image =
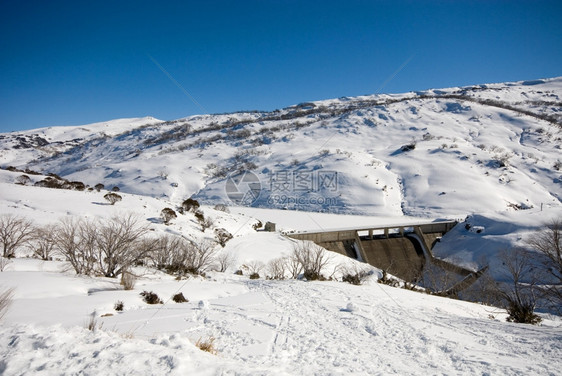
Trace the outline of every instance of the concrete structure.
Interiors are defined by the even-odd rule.
[[[457,221],[442,221],[437,222],[402,225],[371,227],[315,232],[306,232],[290,234],[291,238],[311,241],[327,249],[370,264],[402,279],[411,282],[418,280],[428,262],[447,272],[457,274],[461,280],[452,287],[443,292],[447,294],[454,294],[469,286],[481,275],[484,271],[475,272],[434,257],[432,251],[433,246],[447,232],[457,225]]]

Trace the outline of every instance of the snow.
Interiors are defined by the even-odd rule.
[[[0,274],[0,285],[16,285],[18,293],[0,331],[1,369],[5,375],[45,373],[72,374],[198,374],[205,375],[228,374],[252,375],[261,374],[287,375],[412,374],[557,374],[562,364],[562,323],[560,318],[546,318],[540,327],[505,322],[505,313],[495,308],[393,288],[374,282],[359,286],[338,282],[320,282],[251,280],[228,273],[211,273],[207,279],[195,278],[179,281],[163,276],[141,279],[134,291],[125,291],[98,278],[81,278],[56,271],[57,262],[40,263],[36,260],[16,259],[9,269]],[[180,290],[190,302],[150,306],[142,302],[139,292],[148,289],[157,292],[163,300]],[[215,337],[216,356],[196,349],[194,342]],[[92,331],[84,329],[93,313],[99,328]],[[124,312],[115,312],[112,306],[118,299],[124,302]],[[57,297],[46,297],[54,290],[58,290]]]
[[[507,323],[504,309],[433,296],[376,283],[380,272],[372,266],[370,278],[360,287],[341,282],[342,267],[367,267],[341,255],[332,253],[325,274],[334,276],[333,281],[267,280],[263,276],[267,262],[291,254],[295,241],[283,234],[457,220],[461,223],[445,235],[433,250],[434,255],[476,271],[489,264],[491,276],[501,281],[499,253],[504,248],[524,245],[525,239],[549,220],[562,217],[561,172],[555,166],[560,159],[560,126],[522,111],[551,116],[558,115],[562,78],[533,81],[328,100],[268,113],[245,113],[197,116],[166,122],[151,118],[123,119],[77,127],[54,127],[0,135],[0,165],[57,173],[68,179],[120,187],[123,200],[110,206],[101,192],[58,190],[13,184],[22,173],[0,170],[0,214],[19,214],[42,226],[70,216],[102,221],[116,215],[133,214],[156,235],[175,234],[197,241],[214,238],[213,228],[224,228],[234,236],[219,252],[231,255],[233,261],[224,273],[212,271],[205,276],[179,279],[148,267],[134,268],[139,277],[133,290],[125,291],[116,278],[77,276],[63,260],[43,261],[31,258],[30,250],[22,249],[0,275],[0,289],[14,288],[13,302],[0,326],[0,374],[101,374],[290,375],[457,374],[559,374],[562,364],[562,318],[543,313],[541,326]],[[220,168],[230,171],[252,164],[261,184],[260,196],[249,208],[231,202]],[[162,208],[176,208],[191,195],[204,203],[202,210],[215,226],[203,232],[193,213],[180,214],[166,226],[159,217]],[[139,294],[144,291],[155,291],[165,304],[147,305]],[[278,232],[254,231],[257,221],[276,223]],[[215,354],[202,351],[194,344],[214,338]],[[261,279],[250,280],[247,272],[253,267],[262,268]],[[189,302],[176,304],[171,297],[180,291]],[[228,204],[230,213],[213,209],[216,203]],[[482,102],[502,100],[504,108]],[[317,113],[301,113],[309,108],[325,108]],[[33,183],[45,178],[41,175],[29,175]],[[116,302],[123,302],[123,312],[114,310]],[[48,145],[26,147],[42,140]],[[95,330],[86,327],[95,321]]]

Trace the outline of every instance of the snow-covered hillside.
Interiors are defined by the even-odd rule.
[[[432,251],[436,256],[475,271],[487,265],[493,277],[501,280],[499,250],[519,245],[548,220],[562,217],[562,78],[550,79],[389,95],[362,96],[306,103],[276,111],[194,116],[169,122],[151,118],[123,119],[76,127],[54,127],[0,135],[0,215],[15,214],[42,226],[70,217],[106,221],[113,216],[132,214],[148,227],[151,236],[176,235],[198,242],[215,238],[215,229],[223,228],[234,236],[217,254],[231,256],[226,272],[210,271],[206,277],[177,278],[145,265],[134,269],[139,278],[133,290],[125,291],[116,278],[76,275],[59,254],[52,262],[30,258],[31,251],[22,249],[0,274],[0,289],[15,287],[13,302],[0,327],[0,374],[182,374],[219,375],[528,374],[557,374],[562,366],[562,319],[543,312],[541,327],[507,323],[505,310],[388,287],[376,282],[382,271],[330,251],[326,272],[334,281],[272,280],[248,279],[248,271],[290,254],[296,241],[282,233],[373,226],[411,224],[446,218],[466,221],[446,234]],[[160,217],[163,208],[177,208],[189,196],[200,200],[205,217],[213,220],[210,228],[203,229],[195,213],[187,211],[165,225]],[[81,181],[91,187],[102,182],[106,189],[65,190],[32,186],[46,177],[33,171],[57,174],[71,181]],[[371,275],[361,287],[340,282],[345,269],[364,268]],[[144,290],[157,292],[165,304],[147,305],[138,294]],[[112,186],[119,186],[122,200],[111,206],[103,197]],[[194,343],[214,337],[216,356],[199,350]],[[255,231],[257,221],[276,223],[278,232]],[[174,303],[170,296],[181,291],[190,302]],[[214,208],[214,204],[228,204],[230,212]],[[123,302],[124,311],[115,311],[117,301]],[[95,321],[97,330],[85,329]]]
[[[562,78],[553,79],[427,91],[397,95],[376,95],[306,103],[270,113],[240,113],[198,116],[166,122],[149,119],[134,119],[126,126],[123,120],[94,126],[44,129],[0,136],[0,163],[54,173],[92,185],[101,182],[107,185],[117,185],[125,192],[168,198],[176,202],[193,195],[206,203],[230,202],[227,193],[228,174],[249,169],[257,178],[259,197],[249,204],[255,207],[281,208],[342,213],[394,216],[463,216],[473,212],[514,210],[518,208],[559,207],[562,198],[561,115]],[[66,147],[53,150],[50,143],[35,147],[32,142],[18,143],[23,137],[31,138],[37,135],[46,140],[67,141]],[[81,129],[96,130],[90,137],[76,134]]]

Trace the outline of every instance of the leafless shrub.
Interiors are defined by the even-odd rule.
[[[98,323],[95,311],[90,316],[89,320],[86,322],[85,327],[89,330],[93,332],[98,331],[96,330],[101,330],[103,326],[103,322],[102,324],[98,324]]]
[[[99,225],[99,230],[97,235],[96,244],[99,255],[98,258],[98,265],[102,274],[107,277],[115,277],[134,264],[139,260],[143,259],[150,250],[140,246],[140,239],[148,232],[148,228],[140,224],[138,219],[131,215],[124,216],[116,216]]]
[[[271,260],[267,265],[267,274],[268,278],[278,280],[282,280],[286,278],[286,274],[288,267],[289,257],[281,257]]]
[[[321,247],[311,242],[301,241],[294,243],[292,257],[301,265],[303,272],[303,277],[309,280],[323,279],[322,273],[324,269],[330,261],[330,258],[327,252]]]
[[[350,283],[356,285],[360,285],[364,283],[372,274],[372,269],[354,262],[353,265],[349,265],[341,266],[339,268],[342,274],[342,281]]]
[[[290,278],[295,279],[297,279],[299,275],[303,272],[303,267],[300,262],[298,258],[296,257],[294,251],[293,254],[286,259],[286,264],[288,272],[289,272]]]
[[[191,270],[196,273],[201,273],[207,271],[211,267],[214,262],[214,258],[217,252],[217,250],[214,242],[209,240],[203,240],[197,243],[190,242],[186,250],[187,257],[186,260],[186,265],[187,269]]]
[[[562,313],[562,219],[555,219],[546,224],[543,229],[535,233],[527,240],[527,244],[539,255],[535,258],[539,267],[539,277],[542,282],[541,291],[543,292],[543,296],[558,313]]]
[[[205,351],[215,355],[217,354],[217,351],[214,344],[216,338],[212,337],[207,338],[209,339],[203,340],[200,337],[197,341],[195,345],[200,349],[203,351]]]
[[[211,268],[215,262],[215,256],[217,252],[216,243],[209,240],[203,240],[198,243],[177,237],[179,238],[171,243],[170,251],[166,262],[163,266],[169,273],[181,275],[188,273],[191,274],[202,274]]]
[[[52,260],[52,255],[55,249],[55,243],[54,238],[55,230],[56,226],[52,224],[44,226],[38,229],[34,237],[33,248],[33,252],[34,256],[43,260]]]
[[[254,260],[242,266],[242,268],[246,270],[248,274],[252,275],[253,274],[257,274],[259,275],[265,267],[265,264],[260,261]]]
[[[4,289],[4,290],[0,292],[0,320],[4,317],[8,310],[10,305],[11,305],[13,297],[13,289],[9,288],[10,289]]]
[[[34,231],[34,227],[31,221],[19,216],[9,214],[0,216],[0,246],[2,246],[2,257],[15,257],[15,253],[18,248],[24,246],[32,240]]]
[[[116,277],[131,266],[141,261],[153,249],[140,239],[149,231],[145,226],[140,225],[139,221],[132,215],[126,216],[116,216],[104,222],[98,222],[72,218],[65,218],[56,225],[53,237],[56,250],[69,261],[77,274],[101,274],[107,277]]]
[[[178,257],[177,255],[181,252],[181,243],[186,240],[178,236],[174,236],[167,234],[166,235],[159,237],[155,242],[153,251],[149,253],[149,257],[152,261],[154,266],[159,269],[163,269],[177,261]]]
[[[55,227],[53,238],[55,250],[69,262],[77,274],[92,274],[95,268],[97,254],[95,245],[97,234],[95,223],[93,222],[71,217],[67,217],[60,220]]]
[[[236,255],[231,252],[223,251],[217,255],[215,259],[217,264],[218,270],[220,272],[225,272],[229,267],[233,266],[236,262]]]
[[[498,286],[498,291],[504,301],[504,305],[509,315],[506,320],[519,323],[528,323],[535,324],[540,322],[541,318],[534,313],[537,300],[537,295],[536,282],[533,269],[534,267],[529,252],[523,249],[518,249],[505,250],[500,253],[499,257],[504,267],[504,276],[508,282]]]
[[[401,282],[401,281],[389,275],[386,270],[383,269],[381,278],[379,278],[377,282],[383,284],[393,287],[400,287],[402,283]]]

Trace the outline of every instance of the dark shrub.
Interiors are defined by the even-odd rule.
[[[176,212],[172,209],[167,207],[168,208],[165,208],[161,211],[160,216],[165,224],[169,224],[171,220],[177,218],[177,216]]]
[[[253,273],[248,277],[251,279],[259,279],[260,277],[259,273],[255,272]]]
[[[42,180],[35,183],[34,186],[50,188],[58,189],[62,189],[65,183],[64,181],[49,176]]]
[[[143,297],[143,300],[148,304],[163,304],[162,300],[159,298],[157,294],[151,291],[151,292],[144,291],[139,294]]]
[[[198,211],[194,213],[194,215],[199,222],[203,222],[205,219],[203,212],[199,211]]]
[[[255,231],[256,229],[256,231],[263,226],[263,223],[262,222],[258,220],[258,222],[253,224],[252,226]]]
[[[416,147],[416,143],[412,142],[414,143],[406,144],[408,145],[404,145],[399,149],[403,152],[407,152],[415,149]]]
[[[182,207],[185,212],[187,212],[193,210],[197,210],[200,206],[199,202],[197,200],[189,198],[190,199],[186,199],[182,204]]]
[[[532,324],[537,324],[542,321],[541,317],[534,313],[534,306],[531,304],[518,304],[514,302],[510,302],[507,308],[507,311],[509,315],[506,320],[509,322],[521,323]]]
[[[103,197],[112,205],[113,205],[117,202],[122,200],[122,197],[119,195],[115,193],[108,193]]]
[[[123,311],[124,307],[124,303],[121,301],[117,301],[114,306],[114,309],[117,311]]]
[[[347,274],[343,276],[342,280],[343,282],[347,282],[354,285],[360,285],[361,283],[361,281],[359,275],[355,274]]]
[[[75,181],[74,181],[69,183],[70,187],[70,189],[80,191],[84,191],[86,187],[84,183],[83,182]]]
[[[16,180],[16,184],[22,185],[26,185],[30,183],[31,181],[32,180],[28,176],[24,174],[24,175],[19,176]]]
[[[172,298],[173,301],[177,303],[185,303],[189,301],[184,297],[183,293],[180,292],[180,293],[175,294]]]
[[[233,238],[232,234],[225,229],[223,228],[217,228],[219,229],[215,229],[215,238],[217,242],[222,246],[220,247],[225,247],[226,243]]]
[[[324,281],[325,279],[322,275],[318,273],[313,270],[305,270],[302,277],[309,281],[317,280]]]

